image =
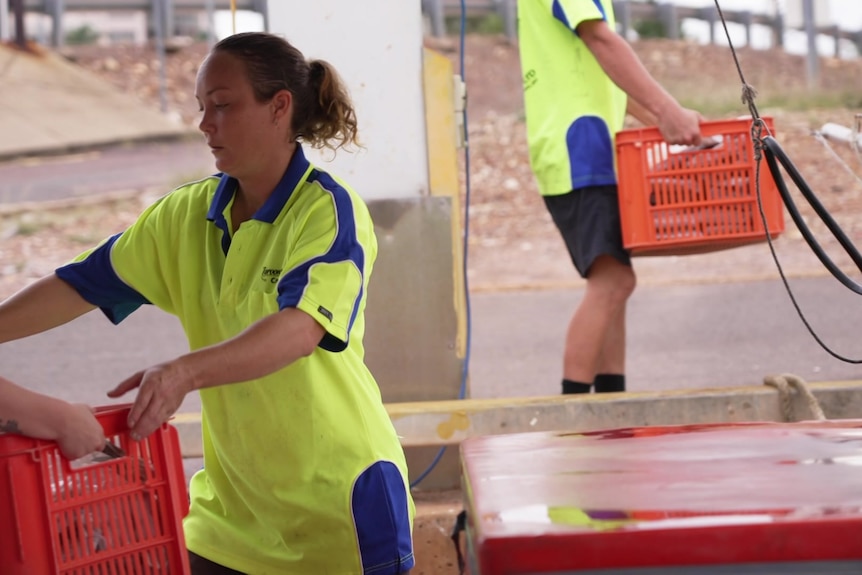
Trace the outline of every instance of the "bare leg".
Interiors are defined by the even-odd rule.
[[[618,312],[611,320],[598,362],[597,367],[597,373],[614,374],[625,374],[626,310],[626,302],[624,302]]]
[[[587,383],[591,383],[600,369],[606,373],[621,373],[624,366],[625,326],[625,304],[635,287],[636,282],[633,269],[609,256],[599,256],[592,265],[588,274],[585,294],[569,324],[564,355],[564,379]]]

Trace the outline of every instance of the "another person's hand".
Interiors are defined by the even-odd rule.
[[[104,430],[89,406],[81,404],[68,404],[64,410],[59,422],[58,434],[56,440],[61,452],[66,458],[73,460],[102,450],[106,442]]]
[[[178,364],[174,362],[154,366],[133,375],[122,382],[115,388],[107,393],[109,397],[117,398],[134,389],[140,388],[129,414],[128,423],[133,440],[140,440],[150,435],[172,416],[179,408],[191,387],[191,380]]]
[[[669,108],[657,117],[658,127],[663,137],[668,144],[693,145],[700,145],[702,138],[699,124],[704,120],[698,112],[676,105]]]

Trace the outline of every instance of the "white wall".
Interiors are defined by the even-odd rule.
[[[366,149],[353,153],[339,150],[333,161],[331,152],[310,152],[313,162],[343,178],[366,200],[415,197],[426,194],[429,187],[422,84],[422,33],[421,0],[281,0],[268,3],[270,31],[283,36],[303,52],[307,58],[321,58],[333,64],[347,84],[356,108],[361,139]]]

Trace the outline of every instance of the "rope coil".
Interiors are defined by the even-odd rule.
[[[792,374],[783,374],[779,375],[766,376],[763,384],[777,389],[781,403],[781,410],[785,422],[794,422],[793,398],[794,390],[802,395],[814,419],[820,421],[824,421],[827,419],[818,401],[809,388],[807,383],[801,378]]]

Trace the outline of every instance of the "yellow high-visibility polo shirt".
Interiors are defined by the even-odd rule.
[[[151,303],[180,318],[192,350],[230,339],[260,319],[290,306],[313,316],[327,331],[315,353],[261,379],[201,389],[204,468],[190,480],[191,509],[183,525],[189,550],[227,567],[249,574],[395,573],[413,566],[411,532],[414,507],[409,491],[404,454],[374,379],[364,364],[364,312],[368,279],[377,251],[373,225],[364,201],[345,184],[309,164],[299,146],[283,178],[263,207],[232,234],[230,212],[237,181],[221,174],[179,187],[148,208],[132,226],[55,272],[116,323],[142,304]]]

